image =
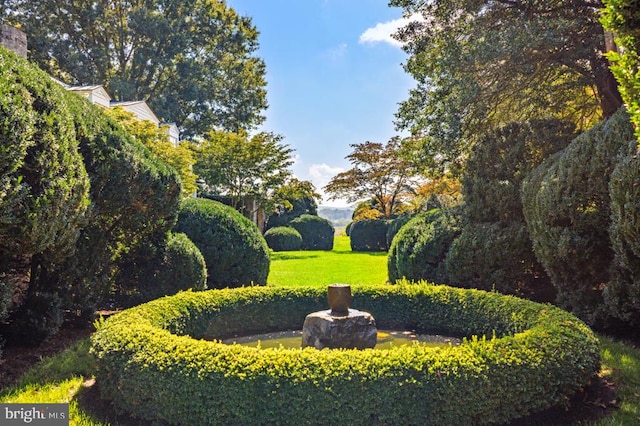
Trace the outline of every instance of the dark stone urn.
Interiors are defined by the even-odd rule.
[[[370,313],[360,311],[350,308],[352,297],[350,286],[345,284],[334,284],[328,286],[328,301],[330,309],[325,311],[320,311],[309,314],[304,321],[303,330],[302,347],[314,347],[318,349],[328,348],[333,349],[341,348],[350,349],[363,349],[375,347],[377,340],[377,331],[374,318]]]

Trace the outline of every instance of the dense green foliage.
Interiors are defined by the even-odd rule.
[[[277,188],[273,194],[273,198],[276,204],[274,212],[267,217],[265,226],[265,230],[279,226],[287,226],[289,222],[303,214],[318,215],[318,210],[317,199],[321,199],[321,195],[317,193],[313,184],[308,181],[301,181],[294,177],[290,177],[285,184]]]
[[[197,247],[184,233],[169,233],[157,241],[153,239],[142,241],[123,255],[118,263],[118,271],[114,278],[114,298],[119,306],[131,306],[152,300],[163,296],[176,294],[178,291],[187,289],[202,290],[206,289],[207,272],[204,258]]]
[[[38,287],[46,277],[45,267],[54,262],[60,262],[72,255],[89,206],[89,179],[80,155],[72,110],[67,93],[46,75],[12,53],[0,48],[0,322],[4,319],[10,308],[14,311],[23,300],[12,300],[16,287],[21,286],[23,297],[34,299],[19,313],[15,312],[16,332],[29,334],[28,324],[35,325],[34,337],[43,338],[48,336],[37,323],[45,321],[46,312],[32,308],[51,295],[38,295]],[[54,321],[43,328],[50,332],[55,332],[60,321]],[[35,314],[35,319],[24,318],[27,313]]]
[[[406,213],[397,217],[388,223],[386,238],[387,249],[389,249],[395,236],[399,231],[413,216],[407,213]]]
[[[478,424],[501,423],[563,402],[599,370],[598,342],[592,332],[575,317],[556,308],[493,293],[426,285],[399,285],[359,290],[354,293],[354,303],[373,314],[379,327],[447,332],[452,335],[474,336],[460,346],[435,350],[412,345],[383,350],[260,349],[199,339],[300,328],[307,313],[324,308],[325,289],[293,289],[265,287],[209,291],[197,294],[186,292],[133,308],[104,322],[92,338],[92,349],[98,360],[97,380],[103,397],[137,417],[178,424],[248,424],[258,419],[286,424],[316,423],[320,417],[324,423],[349,424]]]
[[[234,209],[215,201],[202,198],[192,198],[183,201],[178,216],[174,231],[186,234],[196,245],[204,257],[208,273],[207,286],[211,288],[236,287],[246,285],[266,285],[270,262],[268,247],[264,238],[255,224]]]
[[[460,234],[453,242],[447,253],[445,266],[448,285],[498,291],[504,294],[511,294],[537,301],[552,302],[555,298],[555,291],[543,267],[537,260],[531,248],[531,241],[524,223],[516,222],[507,223],[493,222],[489,223],[479,223],[465,226]]]
[[[640,161],[638,157],[637,141],[633,140],[621,154],[620,159],[613,172],[609,184],[609,192],[611,199],[611,222],[609,230],[611,244],[614,254],[611,280],[604,291],[604,295],[608,313],[625,321],[633,326],[637,326],[640,321],[640,210],[637,205],[640,198]]]
[[[330,221],[321,217],[307,214],[303,214],[290,222],[289,225],[298,231],[302,237],[303,243],[302,250],[332,250],[335,230]]]
[[[619,85],[619,90],[636,129],[636,137],[640,142],[640,2],[636,0],[603,0],[605,7],[601,16],[601,21],[605,29],[614,33],[615,37],[615,43],[621,48],[616,51],[608,52],[607,57],[612,63],[611,69]]]
[[[175,171],[156,159],[112,120],[106,118],[98,108],[54,83],[49,76],[3,50],[0,59],[3,69],[0,75],[0,90],[4,90],[2,137],[8,162],[2,164],[2,184],[6,190],[1,201],[2,222],[0,227],[3,281],[13,285],[18,281],[28,281],[27,298],[53,294],[63,309],[90,310],[109,293],[112,266],[120,250],[149,235],[168,230],[173,226],[180,190],[180,181]],[[30,309],[28,303],[24,308],[35,314],[45,315],[44,310]]]
[[[30,59],[51,75],[72,85],[104,84],[108,92],[118,101],[145,100],[164,122],[176,122],[184,137],[203,135],[214,127],[234,131],[254,128],[264,120],[262,112],[267,106],[264,62],[253,54],[258,48],[258,32],[249,18],[241,17],[222,0],[149,0],[142,2],[115,1],[96,3],[94,7],[74,2],[17,0],[3,3],[5,21],[23,28],[28,35]]]
[[[525,218],[536,256],[547,272],[557,290],[559,304],[593,325],[601,324],[602,319],[608,315],[603,309],[602,290],[610,280],[610,267],[614,256],[608,232],[611,220],[609,181],[617,161],[617,154],[633,137],[633,130],[626,112],[622,109],[611,118],[575,138],[567,148],[545,162],[530,174],[523,184],[522,195]]]
[[[551,281],[534,255],[525,224],[520,193],[521,184],[528,174],[546,158],[568,145],[574,135],[572,124],[553,119],[537,119],[522,123],[511,123],[486,133],[472,150],[465,169],[462,181],[464,201],[465,226],[447,255],[446,271],[451,285],[489,290],[494,289],[503,293],[518,295],[538,301],[553,302],[555,294]]]
[[[426,280],[443,283],[447,281],[445,261],[446,255],[452,243],[459,234],[462,225],[461,220],[461,213],[458,208],[434,210],[416,215],[407,224],[403,226],[393,239],[388,256],[388,265],[389,281],[393,283],[397,280],[404,278],[411,280]]]
[[[301,250],[303,242],[301,234],[294,228],[286,226],[278,226],[269,229],[265,232],[264,237],[269,247],[270,248],[275,251],[292,251]]]
[[[194,168],[195,173],[205,181],[206,192],[229,197],[231,206],[244,214],[253,214],[256,208],[249,201],[255,202],[267,212],[275,210],[273,196],[276,190],[285,184],[291,175],[289,168],[293,163],[292,149],[281,143],[282,137],[273,133],[261,132],[250,137],[245,133],[232,133],[220,131],[210,131],[198,147],[198,156]]]
[[[353,222],[349,232],[351,247],[352,251],[385,251],[388,249],[387,242],[387,231],[390,221],[382,219],[364,219]]]
[[[406,15],[421,14],[423,20],[415,22],[400,30],[398,38],[405,43],[404,48],[410,55],[404,69],[417,80],[417,87],[411,91],[407,100],[402,103],[397,114],[399,127],[423,138],[424,166],[433,169],[450,169],[464,157],[468,150],[486,130],[510,122],[548,116],[562,118],[577,124],[580,129],[586,129],[604,116],[610,116],[623,104],[603,53],[605,49],[604,32],[598,20],[598,4],[581,0],[551,0],[543,3],[527,0],[471,2],[448,0],[433,2],[422,0],[393,0],[390,5],[403,7]]]

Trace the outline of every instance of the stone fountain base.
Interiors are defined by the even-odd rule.
[[[377,340],[377,331],[374,318],[370,313],[348,308],[348,313],[338,314],[330,310],[314,312],[306,316],[303,327],[302,347],[314,347],[318,349],[329,348],[363,349],[375,347]]]

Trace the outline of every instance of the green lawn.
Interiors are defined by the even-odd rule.
[[[349,284],[354,286],[377,285],[384,284],[387,280],[387,252],[351,252],[349,237],[343,236],[335,236],[333,251],[311,251],[271,252],[271,260],[270,273],[268,277],[268,284],[272,286],[323,286],[335,283]]]

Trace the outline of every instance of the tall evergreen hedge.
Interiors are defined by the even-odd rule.
[[[593,325],[601,323],[607,315],[603,302],[602,292],[610,279],[610,268],[614,255],[609,236],[611,217],[609,182],[617,161],[617,154],[634,136],[627,112],[622,109],[609,119],[576,137],[568,147],[536,168],[523,183],[522,198],[526,222],[536,256],[545,268],[557,290],[559,304]]]
[[[204,257],[208,273],[207,286],[213,288],[236,287],[246,285],[265,285],[269,271],[270,259],[267,243],[255,224],[231,207],[212,200],[201,198],[193,198],[183,201],[174,231],[186,234],[195,244],[199,249]]]
[[[513,122],[488,132],[473,149],[466,166],[462,181],[465,202],[464,213],[466,217],[465,226],[447,256],[447,274],[451,285],[498,291],[547,302],[554,301],[555,292],[552,284],[544,269],[534,255],[525,223],[520,193],[521,183],[535,167],[552,154],[567,146],[574,135],[574,125],[555,119],[537,119],[524,122]]]
[[[49,281],[50,264],[62,262],[73,254],[81,228],[86,222],[86,216],[89,205],[89,179],[80,154],[71,102],[65,90],[54,82],[44,73],[13,53],[0,47],[0,323],[11,310],[10,327],[4,330],[5,335],[30,335],[35,343],[56,331],[61,323],[60,298],[55,294],[58,288],[43,288]],[[14,291],[19,285],[21,297],[13,301]]]
[[[609,230],[612,248],[614,253],[611,281],[604,290],[604,294],[607,310],[614,316],[635,327],[640,325],[640,180],[640,162],[637,141],[633,139],[622,152],[618,163],[612,174],[609,184],[609,192],[611,199],[611,222]]]
[[[390,220],[378,219],[361,219],[352,223],[349,234],[350,238],[351,251],[385,251],[388,249],[387,242],[387,232]]]

